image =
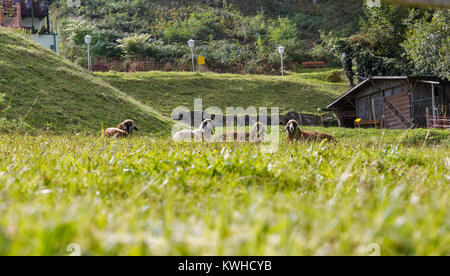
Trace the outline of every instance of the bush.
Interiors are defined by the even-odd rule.
[[[341,61],[331,49],[327,47],[322,44],[315,44],[313,48],[312,47],[308,54],[311,60],[320,61],[324,61],[327,66],[334,67],[340,67],[341,65]]]
[[[249,61],[252,55],[249,49],[245,46],[240,45],[235,42],[230,42],[226,40],[220,40],[218,41],[212,41],[208,44],[198,48],[198,54],[206,57],[209,65],[224,66],[234,66],[240,63],[245,63]]]
[[[91,3],[84,5],[80,12],[96,22],[63,19],[58,22],[58,30],[61,36],[61,54],[83,66],[87,63],[85,59],[86,47],[84,40],[84,36],[89,33],[92,37],[91,50],[94,57],[117,57],[169,59],[180,58],[190,60],[190,50],[187,45],[187,41],[192,38],[196,41],[195,55],[206,55],[208,63],[214,66],[235,66],[239,64],[246,64],[252,61],[249,70],[268,71],[280,65],[280,58],[276,48],[282,44],[285,48],[285,63],[300,62],[308,56],[308,48],[306,42],[302,40],[296,24],[290,17],[280,17],[272,19],[266,18],[263,13],[251,16],[245,16],[240,12],[232,8],[220,9],[202,6],[177,8],[172,10],[161,10],[159,4],[150,4],[145,1],[124,1],[119,4],[111,4],[95,0]],[[127,9],[137,11],[141,9],[149,12],[144,22],[141,15],[129,13]],[[107,6],[101,9],[93,8],[95,2],[99,6]]]
[[[119,46],[122,50],[123,54],[127,57],[138,58],[146,57],[149,50],[150,46],[149,42],[150,36],[149,34],[134,34],[132,36],[117,40],[119,44]]]
[[[339,83],[343,82],[342,70],[335,70],[330,72],[329,72],[326,77],[326,81],[328,82],[335,83]]]
[[[33,131],[33,128],[26,122],[21,118],[17,120],[16,119],[10,120],[6,118],[0,118],[0,132],[2,133],[6,133],[10,134],[15,133],[21,134],[30,133]]]
[[[324,127],[337,127],[338,125],[338,119],[334,117],[330,118],[327,118],[323,123]]]

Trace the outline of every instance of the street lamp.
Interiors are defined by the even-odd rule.
[[[91,66],[90,49],[90,45],[92,37],[90,35],[86,35],[84,38],[86,45],[87,43],[88,51],[88,70],[91,71]]]
[[[283,77],[284,75],[283,59],[283,56],[285,48],[283,46],[279,46],[278,49],[279,55],[280,53],[281,63],[281,71]]]
[[[192,71],[195,72],[194,57],[194,51],[195,41],[192,39],[191,38],[188,42],[188,46],[189,46],[191,50],[192,66]]]

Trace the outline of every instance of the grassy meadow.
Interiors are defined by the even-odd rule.
[[[169,139],[173,123],[169,118],[173,108],[180,106],[192,108],[195,98],[202,98],[204,107],[280,107],[284,113],[290,110],[315,112],[317,107],[323,107],[347,89],[347,84],[326,82],[330,69],[291,74],[284,77],[154,72],[125,74],[112,72],[92,74],[13,31],[0,27],[0,255],[69,255],[68,249],[79,246],[81,255],[371,255],[450,255],[450,131],[351,129],[311,127],[305,129],[328,132],[338,139],[338,144],[314,143],[287,145],[281,133],[277,150],[268,151],[265,144],[241,143],[175,143]],[[113,126],[127,118],[134,119],[140,130],[129,139],[101,139],[102,128]]]
[[[207,73],[200,74],[171,72],[147,72],[125,73],[110,72],[106,73],[96,73],[111,85],[117,88],[164,115],[170,117],[174,108],[182,106],[193,110],[195,99],[202,99],[204,108],[208,107],[217,106],[225,112],[226,107],[278,107],[283,113],[292,110],[312,113],[317,112],[317,107],[324,107],[347,90],[349,86],[345,83],[334,83],[326,82],[326,76],[333,69],[327,69],[316,72],[295,73],[283,77],[279,76],[225,74]]]
[[[264,145],[249,144],[191,143],[177,144],[167,139],[142,136],[119,140],[80,135],[54,136],[0,135],[0,255],[68,255],[67,246],[77,242],[83,255],[349,255],[373,255],[373,244],[379,245],[381,255],[450,255],[450,181],[449,132],[418,130],[403,132],[356,129],[352,130],[312,128],[336,134],[340,144],[308,143],[288,146],[283,140],[276,152],[263,151]]]

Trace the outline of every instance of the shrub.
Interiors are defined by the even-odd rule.
[[[21,118],[17,119],[8,120],[7,118],[0,118],[0,132],[3,133],[10,133],[8,134],[16,133],[21,134],[30,133],[34,130],[33,129],[30,125]]]
[[[324,120],[323,125],[326,127],[337,127],[338,125],[338,119],[334,117],[330,117],[332,118],[328,118]]]
[[[342,71],[340,70],[336,70],[329,72],[326,77],[326,81],[329,82],[334,83],[338,83],[343,82]]]
[[[230,42],[226,40],[221,40],[217,41],[212,41],[208,44],[198,48],[198,54],[203,55],[208,58],[208,64],[215,65],[235,66],[239,63],[245,63],[249,61],[252,55],[248,48],[246,46],[242,46],[235,42]]]
[[[149,43],[150,35],[148,34],[134,34],[132,36],[117,40],[119,44],[119,46],[122,50],[123,54],[127,57],[134,57],[132,58],[139,57],[143,57],[147,56],[148,48],[150,47]]]

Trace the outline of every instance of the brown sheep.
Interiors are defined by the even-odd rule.
[[[287,143],[293,143],[299,141],[317,141],[319,142],[326,139],[330,142],[337,142],[337,140],[331,135],[324,133],[318,132],[314,132],[302,131],[299,126],[297,121],[295,120],[290,120],[287,124],[285,128],[286,133],[286,137]]]
[[[133,120],[128,119],[118,125],[117,128],[122,130],[128,133],[128,134],[132,134],[133,130],[139,131],[138,130],[137,126],[136,128]]]
[[[263,142],[264,140],[264,136],[267,132],[263,124],[259,122],[255,122],[257,123],[253,124],[252,128],[250,132],[239,132],[235,131],[222,134],[221,139],[221,141],[226,142],[228,142],[231,137],[233,139],[229,142],[241,142],[245,141],[258,142]]]
[[[128,119],[118,125],[117,128],[109,128],[104,131],[104,137],[126,138],[130,135],[132,134],[133,130],[139,131],[138,130],[134,125],[134,121],[129,119]]]
[[[128,137],[128,133],[127,132],[117,128],[109,128],[104,131],[104,137],[124,138],[126,138]]]

